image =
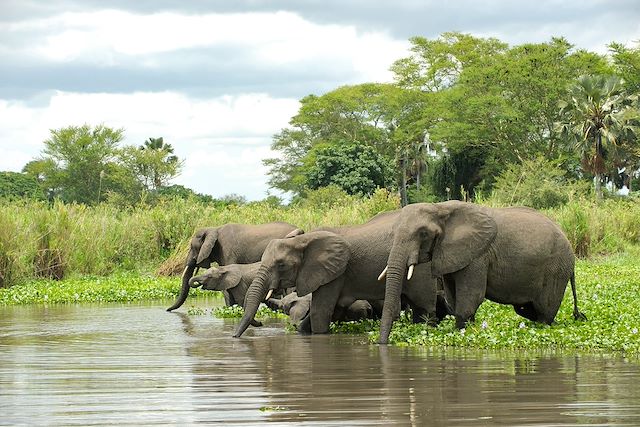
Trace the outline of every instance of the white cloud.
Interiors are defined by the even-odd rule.
[[[404,53],[408,46],[407,41],[398,41],[384,33],[361,33],[352,25],[319,25],[306,20],[292,12],[247,13],[190,15],[177,13],[159,13],[142,15],[113,9],[82,13],[65,13],[48,18],[25,21],[0,27],[0,32],[17,34],[33,32],[36,37],[33,45],[28,48],[27,55],[46,58],[51,61],[63,63],[72,62],[107,66],[135,60],[150,67],[161,66],[150,57],[155,54],[195,48],[221,47],[234,51],[237,56],[234,60],[274,67],[316,64],[329,68],[336,66],[351,68],[359,76],[358,81],[366,81],[372,77],[376,80],[389,80],[391,76],[387,70],[390,64]]]

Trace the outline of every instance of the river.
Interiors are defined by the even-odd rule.
[[[121,304],[0,307],[0,425],[182,425],[205,424],[236,425],[429,425],[433,426],[524,425],[570,426],[581,425],[640,425],[640,362],[618,356],[591,354],[573,355],[548,353],[479,351],[389,347],[367,344],[365,337],[348,335],[304,336],[284,333],[282,320],[267,320],[264,328],[250,328],[239,340],[231,337],[237,320],[164,311],[168,302],[148,304]]]

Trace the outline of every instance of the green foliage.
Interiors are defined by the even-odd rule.
[[[22,198],[40,200],[44,199],[44,194],[36,179],[34,177],[24,173],[8,172],[0,172],[0,199],[20,199]]]
[[[516,315],[512,307],[485,301],[477,312],[475,321],[470,323],[464,330],[456,330],[454,319],[449,315],[438,327],[430,327],[423,324],[412,324],[406,316],[395,322],[390,337],[390,343],[406,346],[461,347],[491,349],[538,349],[609,352],[622,352],[628,354],[640,354],[640,303],[636,290],[640,284],[640,267],[631,259],[614,259],[603,262],[578,262],[576,275],[580,310],[586,314],[588,321],[575,321],[572,317],[572,294],[568,289],[555,322],[552,326],[535,323]],[[368,332],[371,343],[378,339],[378,329]],[[371,328],[365,326],[364,330],[356,328],[355,333],[361,333]]]
[[[238,305],[234,305],[232,306],[223,306],[214,308],[211,312],[212,315],[218,318],[240,318],[244,315],[244,311],[242,307]],[[255,317],[260,318],[288,319],[288,315],[287,315],[280,311],[273,310],[268,307],[264,305],[261,305],[258,310]]]
[[[566,204],[570,199],[575,198],[575,193],[586,194],[586,190],[582,185],[567,179],[564,172],[556,162],[550,161],[542,157],[531,160],[527,160],[521,164],[511,164],[500,174],[496,180],[491,197],[492,201],[498,204],[509,206],[518,205],[531,207],[539,209],[551,208]]]
[[[37,304],[115,302],[127,302],[149,300],[163,300],[175,298],[179,291],[179,284],[176,279],[160,278],[128,273],[122,273],[104,277],[78,277],[62,281],[46,280],[37,280],[6,288],[0,288],[0,305]],[[199,290],[192,290],[194,296],[205,294]]]
[[[392,173],[388,162],[371,147],[358,144],[339,144],[315,148],[310,154],[314,162],[305,170],[306,188],[316,189],[330,185],[341,187],[346,193],[353,195],[370,195],[378,188],[385,188]]]
[[[603,174],[620,167],[637,167],[640,154],[635,150],[640,132],[640,112],[634,105],[638,95],[625,93],[622,79],[614,75],[582,75],[576,82],[569,86],[569,92],[565,100],[560,100],[558,104],[561,116],[555,124],[555,131],[570,142],[581,158],[584,171],[595,174],[595,188],[598,199],[602,199],[601,183]]]
[[[640,41],[636,41],[636,47],[628,47],[620,43],[614,43],[609,44],[609,48],[614,66],[616,69],[617,73],[622,79],[627,93],[634,94],[640,94]]]
[[[173,147],[169,144],[165,143],[162,137],[158,138],[149,138],[141,147],[125,147],[121,152],[122,161],[135,175],[137,179],[144,187],[148,191],[156,191],[167,185],[169,181],[179,175],[183,164],[174,153]]]
[[[377,154],[386,157],[387,163],[393,159],[394,149],[390,141],[393,125],[400,113],[404,91],[392,85],[367,83],[361,85],[341,87],[321,96],[310,95],[302,99],[300,110],[290,121],[290,125],[274,136],[271,149],[280,153],[277,158],[266,159],[264,163],[269,169],[269,184],[274,188],[291,193],[295,196],[303,194],[307,188],[314,188],[331,183],[321,181],[311,186],[308,185],[308,173],[315,165],[315,151],[328,146],[358,145],[372,148]],[[382,173],[392,173],[383,178],[384,185],[393,180],[393,172],[383,168]],[[349,191],[353,184],[346,183],[345,189]]]

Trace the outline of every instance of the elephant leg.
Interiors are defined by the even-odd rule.
[[[224,297],[225,303],[225,304],[227,307],[231,307],[233,305],[237,303],[235,301],[228,291],[224,290],[222,292]]]
[[[340,293],[343,287],[344,279],[342,276],[318,288],[313,294],[310,312],[311,329],[313,334],[325,334],[329,332],[329,327],[338,299]]]
[[[307,315],[299,324],[297,329],[299,333],[304,334],[310,334],[312,333],[311,326],[311,319],[310,315]]]
[[[487,269],[481,259],[476,259],[463,269],[452,274],[452,278],[455,284],[455,295],[454,314],[456,318],[456,328],[463,329],[468,321],[475,318],[475,314],[478,308],[483,301],[486,293],[487,277]]]
[[[558,272],[554,271],[546,273],[545,280],[541,287],[541,291],[533,302],[533,306],[538,313],[537,322],[548,324],[552,324],[559,309],[563,299],[567,283],[570,279],[569,275],[558,274]]]
[[[436,316],[436,304],[437,282],[431,275],[431,270],[430,265],[424,263],[416,265],[412,279],[403,285],[403,297],[408,304],[412,311],[412,317],[413,323],[422,323],[427,322],[431,325]]]
[[[517,314],[527,319],[534,321],[538,321],[538,313],[534,307],[533,302],[529,302],[525,304],[515,304],[514,309]]]

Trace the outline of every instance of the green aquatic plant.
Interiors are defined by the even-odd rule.
[[[212,315],[218,318],[240,318],[244,315],[244,311],[242,307],[237,305],[233,305],[231,306],[227,306],[217,307],[212,310]],[[265,306],[261,306],[257,312],[255,318],[265,318],[288,319],[288,315],[287,315],[280,311],[276,311],[269,308]]]
[[[49,279],[34,280],[7,288],[0,288],[0,305],[37,304],[76,303],[125,302],[148,300],[162,300],[175,298],[179,290],[179,284],[175,278],[165,278],[133,273],[120,273],[105,277],[86,276],[67,279],[60,281]],[[194,296],[203,295],[210,297],[214,293],[207,293],[196,289],[192,291]]]

